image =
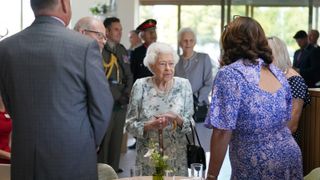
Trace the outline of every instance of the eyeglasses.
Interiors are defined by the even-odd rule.
[[[166,62],[162,61],[158,63],[159,67],[163,68],[163,69],[167,67],[168,65],[171,69],[172,68],[175,66],[175,63],[171,62]]]
[[[96,34],[99,39],[107,40],[106,35],[105,37],[104,33],[92,30],[86,29],[83,30],[89,32]]]

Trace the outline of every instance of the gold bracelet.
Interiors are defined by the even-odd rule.
[[[208,178],[211,179],[217,179],[217,176],[209,174],[207,176],[207,180]]]

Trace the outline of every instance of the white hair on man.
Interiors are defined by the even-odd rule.
[[[179,59],[179,57],[175,51],[169,44],[158,42],[154,42],[149,46],[147,50],[146,55],[143,61],[144,65],[145,66],[153,73],[152,69],[150,68],[150,64],[151,65],[155,64],[158,58],[159,54],[172,54],[173,60],[175,65],[178,63]]]
[[[183,34],[188,32],[193,34],[195,44],[197,42],[197,38],[195,32],[189,27],[183,27],[185,28],[181,28],[178,33],[178,41],[180,44]]]
[[[82,18],[78,21],[74,27],[74,30],[79,32],[81,30],[87,29],[91,29],[92,26],[94,22],[98,21],[100,20],[93,18],[95,17],[84,17]]]

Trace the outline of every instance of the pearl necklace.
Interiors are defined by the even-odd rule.
[[[156,81],[154,77],[152,77],[152,82],[157,93],[157,94],[162,95],[168,95],[168,94],[172,88],[173,84],[173,79],[168,82],[169,84],[164,88],[166,89],[162,90],[157,86]]]

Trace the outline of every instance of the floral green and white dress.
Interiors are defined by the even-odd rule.
[[[158,91],[152,81],[152,77],[145,77],[147,78],[138,79],[134,84],[131,93],[131,98],[128,106],[125,127],[128,132],[137,138],[137,153],[136,164],[142,166],[143,175],[152,175],[154,168],[148,158],[144,157],[148,150],[150,143],[158,143],[158,131],[152,131],[144,132],[144,124],[154,116],[171,111],[181,116],[184,122],[182,127],[178,127],[174,130],[169,126],[165,128],[163,132],[164,150],[164,154],[168,156],[171,161],[172,159],[170,166],[174,166],[174,170],[176,171],[175,175],[188,176],[187,166],[186,149],[187,141],[185,135],[191,133],[190,123],[195,124],[192,118],[193,112],[193,101],[191,85],[187,79],[176,77],[174,77],[174,82],[172,88],[166,93]]]

